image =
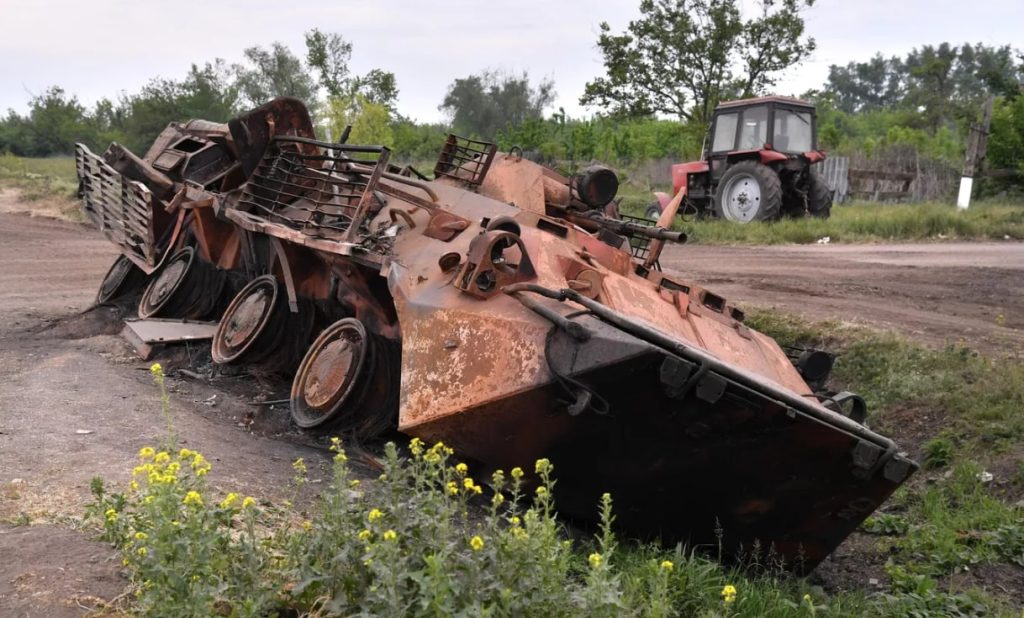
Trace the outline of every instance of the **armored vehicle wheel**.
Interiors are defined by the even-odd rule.
[[[132,293],[138,289],[146,281],[146,274],[133,263],[125,255],[120,255],[113,263],[102,281],[96,297],[96,304],[106,304]]]
[[[781,182],[778,175],[771,169],[755,161],[742,161],[729,168],[723,175],[714,199],[715,211],[718,217],[742,223],[777,219],[780,211],[782,200]]]
[[[286,320],[287,309],[277,279],[272,275],[264,275],[251,281],[240,290],[223,314],[212,342],[211,350],[214,363],[223,364],[243,361],[257,362],[274,353],[284,334],[283,324]]]
[[[387,341],[368,333],[358,319],[346,318],[334,323],[320,334],[304,357],[293,382],[291,393],[291,416],[299,427],[308,428],[332,426],[344,431],[354,432],[361,437],[371,437],[393,427],[397,410],[397,373]]]
[[[193,319],[199,319],[208,315],[216,306],[224,287],[225,279],[224,273],[199,259],[193,247],[185,247],[174,254],[153,278],[144,292],[140,301],[138,314],[141,318],[162,317]]]
[[[807,198],[807,207],[808,213],[812,216],[822,218],[829,218],[833,201],[832,192],[825,181],[813,167],[808,170],[809,174],[809,180]]]

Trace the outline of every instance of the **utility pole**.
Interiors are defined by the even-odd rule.
[[[993,111],[994,95],[990,95],[987,99],[983,111],[982,123],[972,123],[967,145],[965,162],[957,200],[957,208],[965,209],[969,207],[973,186],[973,180],[980,170],[980,166],[986,155],[988,135]]]

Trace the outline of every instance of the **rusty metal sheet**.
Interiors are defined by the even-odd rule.
[[[156,349],[161,346],[175,343],[211,340],[218,327],[218,322],[180,320],[151,318],[149,319],[126,319],[121,335],[133,345],[143,360],[149,360]]]

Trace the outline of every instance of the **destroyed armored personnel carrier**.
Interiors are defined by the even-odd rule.
[[[246,365],[294,376],[290,410],[296,425],[370,437],[394,429],[429,442],[442,440],[486,471],[549,458],[557,469],[556,505],[564,516],[592,521],[602,492],[615,496],[619,526],[638,537],[721,545],[726,552],[768,546],[798,570],[814,568],[918,467],[889,440],[864,427],[862,399],[815,391],[828,369],[820,353],[786,353],[770,338],[744,325],[742,312],[726,299],[657,266],[663,243],[684,240],[684,234],[666,229],[680,205],[676,198],[653,227],[603,217],[601,209],[616,195],[618,180],[609,169],[594,167],[568,178],[488,143],[448,136],[431,178],[390,164],[387,147],[318,142],[304,105],[282,97],[223,125],[200,121],[170,125],[142,158],[114,144],[101,157],[78,145],[77,160],[85,213],[123,252],[102,283],[98,301],[107,302],[142,286],[139,317],[216,321],[211,350],[214,363]]]

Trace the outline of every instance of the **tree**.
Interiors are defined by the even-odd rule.
[[[52,86],[40,94],[33,97],[29,104],[29,113],[20,124],[18,138],[20,143],[13,150],[18,150],[17,154],[29,156],[46,156],[54,154],[71,154],[74,150],[74,143],[79,141],[91,142],[95,134],[87,116],[85,107],[80,104],[76,97],[67,95],[63,89],[57,86]],[[17,116],[12,112],[9,116]]]
[[[456,79],[449,87],[446,95],[439,109],[449,115],[453,129],[462,134],[480,137],[484,139],[493,139],[497,132],[511,125],[518,125],[532,118],[542,118],[543,110],[553,102],[555,94],[553,81],[545,78],[535,87],[531,86],[528,74],[525,72],[518,76],[492,71],[485,71],[480,74]]]
[[[336,33],[323,33],[317,28],[306,33],[305,37],[307,48],[307,64],[319,76],[319,85],[326,91],[330,106],[337,106],[332,99],[343,99],[342,105],[346,107],[359,106],[358,96],[369,102],[385,106],[391,114],[395,113],[398,91],[394,74],[380,69],[374,69],[360,77],[350,77],[349,63],[353,46]]]
[[[902,61],[896,57],[886,59],[881,54],[877,54],[867,62],[852,62],[844,66],[830,65],[825,91],[833,94],[833,102],[841,110],[849,113],[892,107],[899,103],[905,94],[906,68]]]
[[[230,80],[231,71],[224,61],[218,59],[202,66],[192,65],[186,77],[181,81],[159,78],[151,80],[138,94],[128,97],[124,104],[129,109],[124,122],[125,146],[137,153],[145,152],[159,133],[172,121],[184,121],[197,118],[218,122],[227,122],[237,111],[239,98],[238,87]]]
[[[245,49],[244,54],[248,64],[234,66],[237,87],[242,99],[248,107],[255,107],[279,96],[291,96],[310,103],[315,99],[317,84],[300,59],[285,45],[275,41],[268,50],[258,46]]]
[[[631,21],[623,34],[614,35],[606,22],[601,24],[598,42],[607,74],[588,83],[580,104],[608,107],[616,114],[633,115],[667,114],[685,120],[708,121],[713,106],[724,97],[757,95],[776,83],[778,72],[801,62],[816,47],[813,38],[803,38],[804,24],[799,12],[815,0],[760,0],[760,11],[756,17],[744,20],[740,13],[738,0],[641,0],[641,19]]]
[[[351,95],[348,64],[352,54],[352,45],[343,39],[338,33],[323,33],[318,29],[314,29],[304,34],[307,48],[307,65],[318,74],[320,86],[326,91],[329,97],[346,97]]]

